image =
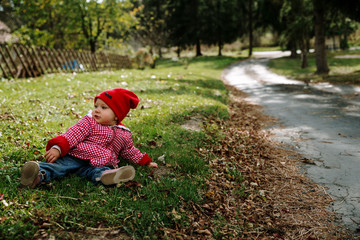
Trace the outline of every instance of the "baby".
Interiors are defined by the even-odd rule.
[[[137,96],[132,92],[125,89],[117,88],[100,93],[94,100],[94,109],[85,116],[76,124],[72,126],[64,133],[48,141],[45,156],[46,162],[39,163],[32,161],[25,163],[21,171],[21,185],[26,186],[35,187],[42,183],[47,183],[54,179],[60,178],[70,173],[74,173],[81,177],[84,177],[96,184],[101,183],[105,185],[111,185],[132,180],[135,175],[135,168],[129,165],[117,169],[118,155],[138,165],[147,165],[151,167],[158,167],[155,162],[151,162],[151,158],[145,153],[141,153],[133,144],[131,131],[121,123],[130,110],[137,107],[139,100]]]

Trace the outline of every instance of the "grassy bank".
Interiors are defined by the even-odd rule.
[[[360,50],[350,51],[328,52],[327,59],[328,65],[330,69],[329,75],[325,76],[315,75],[316,68],[315,55],[313,54],[309,54],[308,59],[309,67],[302,69],[301,66],[301,58],[292,58],[288,57],[276,59],[271,60],[269,64],[270,69],[278,74],[287,76],[291,78],[305,81],[318,82],[330,82],[334,83],[355,84],[360,85]]]
[[[227,57],[204,57],[178,61],[164,60],[159,62],[156,70],[127,70],[112,72],[46,75],[40,78],[32,79],[2,80],[0,86],[0,180],[0,238],[13,239],[50,238],[63,239],[76,238],[90,230],[112,230],[117,237],[121,233],[141,239],[162,237],[166,228],[186,227],[191,223],[185,213],[188,202],[198,203],[202,201],[201,189],[206,188],[203,181],[209,174],[208,162],[212,156],[198,155],[198,149],[211,146],[221,136],[218,125],[208,119],[217,120],[228,118],[227,91],[220,79],[220,74],[224,67],[238,59]],[[156,172],[146,167],[135,166],[137,172],[135,181],[115,187],[95,186],[91,183],[74,175],[35,189],[20,188],[19,181],[21,167],[25,162],[33,160],[42,161],[47,141],[59,134],[75,123],[93,107],[93,97],[104,90],[119,87],[126,88],[135,92],[140,98],[140,104],[123,123],[132,130],[135,145],[143,152],[147,152],[152,159],[160,165]],[[208,129],[208,131],[192,131],[181,126],[194,119],[198,127]],[[122,165],[130,164],[123,160]]]

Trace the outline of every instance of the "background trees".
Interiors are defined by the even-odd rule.
[[[98,48],[106,45],[108,37],[115,35],[125,40],[129,35],[127,31],[136,23],[136,19],[132,17],[132,4],[127,1],[122,1],[106,0],[102,1],[90,0],[47,0],[31,1],[13,0],[7,5],[7,12],[11,12],[18,22],[14,28],[16,34],[20,37],[20,41],[29,44],[62,48],[85,48],[90,49],[93,53]]]
[[[161,48],[177,47],[179,55],[181,50],[191,47],[195,47],[196,56],[202,56],[201,45],[210,45],[218,47],[218,55],[222,55],[222,51],[224,44],[233,42],[246,36],[248,40],[249,56],[251,56],[253,47],[256,43],[253,37],[269,32],[276,36],[280,36],[278,43],[293,51],[291,55],[296,56],[296,50],[300,49],[302,58],[301,67],[307,67],[306,55],[309,49],[310,39],[315,36],[315,45],[317,73],[325,74],[329,71],[326,60],[325,36],[341,35],[341,47],[347,47],[347,37],[355,28],[354,20],[360,21],[360,0],[357,4],[336,0],[236,0],[102,0],[39,0],[35,1],[11,0],[2,0],[0,4],[0,20],[10,22],[13,31],[20,37],[20,41],[31,44],[61,48],[85,48],[94,52],[98,49],[115,51],[130,38],[143,46],[149,46],[152,51],[162,55]]]
[[[280,15],[286,26],[282,31],[282,43],[286,46],[290,46],[292,51],[295,51],[292,55],[296,55],[297,48],[301,50],[301,67],[304,68],[308,66],[307,59],[307,54],[309,50],[309,43],[310,39],[313,35],[313,18],[312,14],[313,10],[312,5],[309,0],[284,0],[281,10],[281,14]]]
[[[135,15],[138,20],[138,24],[136,27],[136,31],[132,31],[133,38],[140,42],[142,46],[150,46],[150,52],[153,52],[155,48],[161,58],[162,56],[161,48],[168,46],[168,41],[169,33],[166,22],[168,18],[169,13],[168,8],[168,1],[164,0],[163,1],[153,0],[144,0],[142,1],[133,1],[134,7],[137,10]]]
[[[200,38],[203,43],[210,45],[214,45],[218,46],[218,56],[222,56],[222,49],[225,44],[234,42],[241,34],[241,24],[240,20],[241,15],[241,10],[237,2],[232,0],[210,0],[212,1],[207,1],[203,8],[204,8],[204,12],[203,16],[204,22],[203,33]],[[229,9],[233,9],[230,12]]]
[[[201,42],[204,38],[203,37],[206,32],[208,24],[212,24],[205,21],[210,20],[205,18],[206,12],[205,14],[206,9],[205,0],[170,0],[167,7],[169,14],[167,20],[167,28],[169,32],[169,37],[168,42],[170,46],[178,47],[178,54],[183,49],[190,46],[195,46],[196,50],[196,56],[201,56]]]

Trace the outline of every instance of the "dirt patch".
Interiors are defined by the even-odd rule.
[[[13,120],[16,118],[13,114],[5,112],[4,114],[0,114],[0,119],[3,120],[10,120],[8,119]]]
[[[181,127],[187,130],[194,131],[201,131],[202,127],[202,119],[200,117],[194,116],[193,116],[183,124],[182,123]]]
[[[153,173],[154,177],[158,178],[159,177],[165,177],[171,173],[171,169],[165,166],[159,166],[159,167],[154,169]],[[171,167],[170,165],[169,167]]]

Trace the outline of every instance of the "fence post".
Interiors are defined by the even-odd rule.
[[[36,77],[36,75],[33,70],[33,67],[31,63],[31,59],[30,61],[28,57],[29,54],[26,54],[26,53],[22,45],[19,45],[19,49],[22,54],[22,56],[27,64],[27,67],[32,77]]]
[[[100,54],[102,54],[102,58],[104,63],[104,67],[110,70],[112,69],[111,66],[111,62],[109,61],[108,54],[102,53]]]
[[[11,62],[13,67],[14,67],[14,74],[13,72],[14,78],[17,76],[15,75],[17,71],[18,71],[17,66],[14,61],[12,57],[11,53],[8,47],[8,46],[5,45],[5,50],[9,57],[10,61]]]
[[[78,57],[83,68],[82,71],[88,71],[87,67],[86,66],[86,62],[84,58],[83,59],[83,55],[82,52],[76,50],[72,50],[72,51],[75,55],[76,56]]]
[[[72,72],[73,72],[71,61],[72,61],[72,57],[70,56],[69,55],[67,51],[68,50],[61,50],[61,54],[62,54],[65,60],[65,64],[69,67],[69,71]]]
[[[57,66],[57,60],[55,56],[53,57],[52,58],[53,53],[49,48],[43,47],[44,53],[46,54],[46,58],[47,58],[50,64],[54,69],[54,72],[59,72],[59,70]]]
[[[27,67],[23,60],[19,51],[16,46],[15,44],[13,47],[13,48],[18,57],[21,64],[23,68],[28,75],[28,76],[32,77],[32,74]],[[18,76],[22,73],[18,71],[18,75],[17,73]],[[22,70],[20,69],[19,69],[20,71]]]
[[[22,46],[24,50],[24,52],[26,51],[29,58],[28,58],[30,61],[31,66],[30,64],[31,69],[33,69],[33,73],[34,77],[39,76],[43,74],[36,61],[35,60],[35,59],[29,49],[30,48],[28,48],[24,46]],[[35,72],[36,71],[38,72]]]
[[[53,49],[48,48],[48,50],[52,55],[53,57],[50,59],[54,59],[55,66],[56,66],[58,71],[62,71],[60,70],[62,69],[61,62],[56,54],[56,51]]]
[[[30,47],[32,51],[33,55],[33,56],[35,60],[38,64],[38,68],[39,67],[42,74],[45,74],[45,67],[42,66],[42,62],[38,56],[38,53],[36,49],[32,47]]]
[[[91,53],[90,51],[90,56],[94,66],[94,70],[97,71],[98,69],[96,62],[97,61],[96,57],[96,53]]]
[[[88,67],[88,68],[90,71],[94,69],[93,68],[91,60],[88,54],[88,52],[82,52],[83,55],[86,60]]]
[[[61,64],[61,68],[65,70],[66,72],[68,69],[67,65],[66,60],[63,55],[62,56],[61,50],[57,49],[55,51],[57,54],[60,60]],[[64,67],[65,65],[65,69]]]
[[[44,49],[40,47],[39,49],[38,47],[38,55],[40,59],[43,63],[44,67],[44,72],[52,72],[51,69],[50,63],[47,60],[47,56],[43,56],[43,52],[45,51]]]
[[[2,57],[4,60],[6,66],[12,78],[14,78],[14,74],[12,73],[12,69],[11,69],[9,64],[6,58],[6,56],[1,47],[0,48],[0,53]],[[4,75],[5,78],[8,78],[8,75],[5,70],[0,63],[0,66]]]
[[[79,66],[76,66],[75,63],[78,65],[79,65],[79,61],[76,56],[75,56],[71,50],[65,50],[67,54],[72,60],[69,60],[73,62],[71,62],[71,66],[73,69],[71,70],[75,71],[78,71]]]

